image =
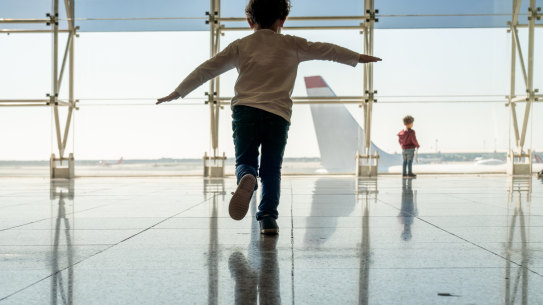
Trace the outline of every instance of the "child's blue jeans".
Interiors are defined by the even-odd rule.
[[[257,175],[261,178],[262,194],[256,217],[259,221],[264,215],[270,215],[276,219],[278,216],[277,208],[279,203],[280,193],[281,169],[284,151],[286,145],[290,123],[283,118],[279,116],[266,111],[251,107],[245,106],[234,106],[232,112],[233,121],[232,123],[236,162],[236,174],[238,183],[245,174]],[[260,165],[259,169],[259,146],[261,148]]]
[[[414,155],[415,149],[403,149],[402,153],[403,157],[403,168],[402,172],[404,176],[413,174],[412,170],[412,166]]]

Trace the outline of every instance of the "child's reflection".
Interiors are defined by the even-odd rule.
[[[256,266],[252,266],[241,252],[236,251],[229,257],[229,267],[231,274],[235,281],[235,304],[272,304],[274,305],[281,304],[281,299],[279,289],[279,271],[277,259],[277,251],[275,247],[278,237],[274,236],[262,236],[258,246],[253,249],[255,253],[249,253],[257,256]],[[257,296],[259,301],[257,303]]]
[[[400,213],[398,217],[400,222],[404,225],[404,228],[401,237],[403,240],[408,241],[412,238],[411,226],[413,222],[414,217],[418,216],[418,212],[414,200],[414,196],[412,188],[412,179],[402,179],[402,202],[401,209]]]
[[[271,236],[263,235],[259,234],[258,224],[255,217],[252,217],[251,241],[248,250],[248,260],[241,251],[236,251],[229,256],[229,265],[230,273],[235,282],[235,304],[264,304],[277,305],[281,304],[280,287],[280,279],[276,245],[279,237],[277,235]],[[251,214],[254,216],[256,212],[256,196],[253,195],[250,208]]]

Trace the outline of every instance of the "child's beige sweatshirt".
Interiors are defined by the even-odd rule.
[[[239,73],[235,86],[235,94],[231,103],[232,107],[238,105],[244,105],[260,109],[280,116],[290,122],[292,111],[292,102],[291,97],[296,77],[298,64],[303,61],[314,60],[329,60],[353,66],[357,65],[360,54],[339,46],[330,43],[310,42],[300,37],[279,34],[271,30],[264,29],[256,31],[252,34],[241,39],[234,41],[214,57],[203,63],[184,79],[176,89],[182,98],[207,81],[235,67]]]

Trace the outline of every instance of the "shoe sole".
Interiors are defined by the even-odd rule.
[[[279,229],[277,228],[275,229],[261,229],[260,232],[261,234],[268,235],[275,235],[279,234]]]
[[[239,184],[230,201],[229,206],[229,213],[232,219],[237,220],[242,220],[247,213],[256,182],[256,178],[248,173],[247,175],[243,176]]]

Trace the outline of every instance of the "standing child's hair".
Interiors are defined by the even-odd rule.
[[[414,122],[414,118],[410,115],[408,115],[404,117],[403,120],[404,125],[406,125],[406,126]]]
[[[248,19],[254,25],[258,24],[262,28],[266,28],[270,27],[278,20],[285,20],[290,12],[291,5],[289,0],[250,0],[246,7],[245,11]]]

